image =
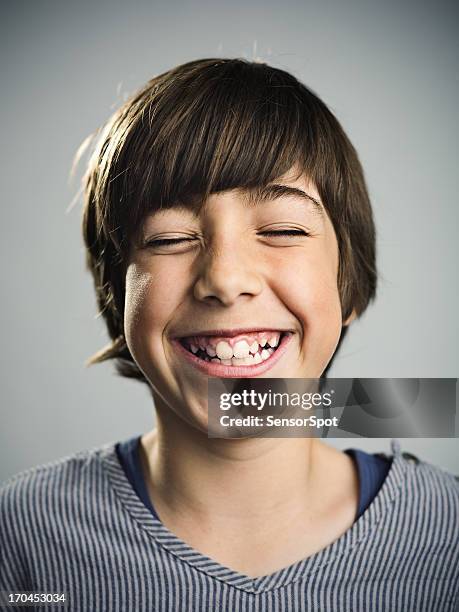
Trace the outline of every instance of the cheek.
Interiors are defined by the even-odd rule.
[[[335,236],[330,224],[327,228],[325,240],[320,243],[315,250],[311,251],[310,257],[304,278],[305,306],[310,314],[310,318],[322,324],[320,330],[325,336],[328,332],[332,337],[340,334],[342,323],[342,317],[341,306],[337,282],[338,272],[338,248]]]
[[[279,275],[278,286],[278,294],[284,296],[284,301],[289,308],[305,326],[305,328],[310,328],[315,324],[323,323],[334,328],[341,326],[341,308],[336,279],[328,270],[318,266],[309,265],[298,268],[302,273],[294,272],[290,269]]]
[[[177,282],[171,283],[173,276],[145,268],[137,264],[130,264],[126,274],[125,309],[124,324],[127,344],[136,362],[142,360],[144,355],[151,359],[151,352],[162,348],[162,335],[165,327],[176,309],[179,299]]]
[[[143,351],[141,339],[144,337],[142,330],[147,331],[150,325],[150,321],[148,305],[150,301],[149,297],[152,292],[152,276],[146,272],[142,272],[135,264],[131,264],[126,272],[124,323],[126,342],[132,356],[140,366],[139,358]]]
[[[302,314],[299,319],[323,319],[336,318],[341,319],[341,309],[337,281],[338,263],[337,248],[332,241],[326,240],[310,244],[304,249],[289,249],[276,256],[275,261],[271,261],[271,270],[275,270],[272,279],[278,295],[283,295],[285,302],[289,304],[292,310]]]
[[[301,349],[313,362],[325,367],[336,347],[342,329],[342,312],[337,284],[338,256],[334,244],[326,241],[306,249],[297,251],[287,257],[288,253],[278,259],[275,266],[277,272],[273,284],[274,291],[280,296],[284,304],[294,315],[300,324]]]

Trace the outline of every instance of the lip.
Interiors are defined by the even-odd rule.
[[[238,335],[263,332],[282,333],[292,332],[287,329],[283,329],[267,327],[253,327],[249,328],[244,328],[220,329],[200,331],[193,330],[184,334],[175,335],[171,338],[174,340],[181,338],[181,339],[194,336],[203,336],[226,337],[232,338]]]
[[[272,368],[283,356],[293,336],[293,332],[285,332],[285,336],[282,339],[278,347],[270,357],[259,364],[247,366],[231,366],[205,361],[197,357],[185,348],[178,339],[172,339],[172,344],[178,353],[180,355],[205,375],[220,378],[247,378],[261,375]],[[243,330],[232,330],[233,332],[238,331],[232,335],[237,335],[241,333],[246,333],[250,330],[245,329]],[[265,328],[259,328],[258,331],[272,331]],[[254,332],[256,328],[252,328],[250,331]],[[209,335],[218,335],[213,332]],[[201,333],[195,335],[205,335]]]

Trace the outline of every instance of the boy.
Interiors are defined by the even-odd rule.
[[[93,275],[99,305],[112,343],[90,360],[90,364],[114,358],[119,374],[141,380],[152,393],[158,422],[151,432],[24,472],[8,481],[2,496],[2,590],[65,593],[70,610],[454,610],[458,600],[458,486],[451,474],[404,454],[394,439],[391,456],[371,455],[358,450],[338,451],[313,438],[257,438],[223,439],[208,437],[207,378],[323,378],[347,326],[365,310],[376,290],[375,235],[368,194],[357,154],[337,121],[320,99],[285,71],[240,60],[212,59],[189,62],[153,79],[114,115],[100,136],[88,169],[83,224],[88,266]]]

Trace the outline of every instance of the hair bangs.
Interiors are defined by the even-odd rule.
[[[284,174],[295,166],[314,180],[320,154],[318,115],[313,95],[292,76],[280,70],[275,71],[263,64],[249,64],[243,61],[226,62],[210,60],[207,69],[196,74],[189,69],[177,74],[166,90],[151,85],[139,94],[139,100],[148,95],[148,103],[139,104],[138,116],[124,118],[126,126],[117,132],[124,134],[116,152],[116,163],[112,164],[110,184],[119,194],[113,200],[125,202],[118,210],[124,217],[113,216],[114,228],[125,228],[128,243],[137,235],[146,217],[156,210],[181,205],[198,211],[210,194],[237,188],[248,189],[265,185]]]

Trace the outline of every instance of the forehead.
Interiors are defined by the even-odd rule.
[[[305,211],[322,217],[327,215],[315,184],[304,177],[294,177],[287,175],[265,185],[232,189],[224,192],[211,193],[208,198],[194,196],[185,201],[180,201],[152,211],[147,215],[146,219],[166,217],[173,210],[176,215],[185,214],[189,216],[190,212],[195,218],[199,218],[202,214],[206,212],[215,196],[230,195],[243,206],[249,209],[257,209],[268,203],[281,202],[294,204]]]

